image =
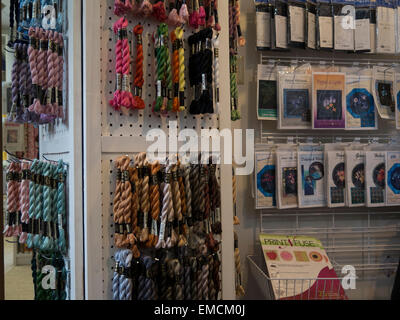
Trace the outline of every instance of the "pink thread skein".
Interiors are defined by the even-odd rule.
[[[189,17],[189,22],[190,26],[196,29],[199,27],[199,11],[198,0],[192,0],[192,12]]]
[[[29,199],[29,189],[30,183],[26,176],[24,177],[26,178],[21,181],[20,194],[20,198],[21,214],[22,214],[21,218],[21,222],[27,225],[29,222],[29,208],[30,204]],[[23,161],[21,169],[22,169],[22,172],[26,172],[30,170],[30,163],[26,161]],[[21,232],[21,235],[19,241],[22,244],[26,242],[27,238],[27,233],[25,232]]]
[[[41,103],[42,103],[41,99],[42,95],[41,93],[44,88],[45,88],[46,78],[47,74],[45,70],[45,65],[47,65],[47,63],[46,59],[47,53],[43,50],[40,48],[39,53],[38,51],[37,62],[38,81],[39,91],[39,97],[35,100],[34,105],[34,110],[36,114],[41,115],[45,110]],[[45,39],[45,31],[41,29],[39,29],[38,33],[38,37],[40,41],[40,47],[42,43]]]
[[[64,39],[62,34],[58,32],[58,45],[59,51],[57,55],[58,57],[58,73],[57,88],[60,93],[58,101],[58,118],[62,119],[65,117],[63,103],[63,96],[62,92],[63,92],[64,70],[64,58],[63,54],[64,46]]]
[[[115,51],[116,59],[116,71],[117,81],[116,90],[114,94],[113,101],[112,99],[109,103],[113,108],[114,110],[118,111],[120,110],[121,102],[122,79],[123,65],[123,56],[122,49],[123,47],[122,38],[120,38],[120,33],[122,29],[122,24],[123,18],[120,18],[114,25],[114,32],[117,36],[118,34],[118,39],[116,43]]]
[[[130,11],[132,10],[132,4],[131,0],[115,0],[114,7],[114,14],[118,16],[120,16],[126,14]]]
[[[122,55],[123,57],[122,64],[123,84],[121,96],[121,105],[123,113],[127,115],[128,113],[128,109],[134,109],[133,95],[132,94],[130,84],[131,59],[130,52],[130,48],[128,39],[127,34],[128,20],[124,19],[122,23],[122,29],[124,32],[125,36],[122,42]]]
[[[185,24],[189,23],[189,15],[188,8],[186,2],[186,0],[184,0],[184,1],[181,7],[179,14],[181,21]]]
[[[179,26],[183,22],[180,17],[176,8],[174,8],[174,4],[173,1],[175,0],[170,1],[170,8],[173,8],[170,11],[167,22],[168,25],[175,27]]]
[[[206,14],[203,3],[202,3],[199,8],[198,15],[198,22],[199,26],[205,26],[206,22]]]
[[[53,65],[53,70],[54,74],[52,75],[51,76],[49,71],[49,76],[51,79],[51,94],[52,98],[51,100],[52,106],[52,110],[51,114],[56,117],[59,117],[59,105],[57,101],[56,97],[58,93],[57,91],[58,81],[58,68],[59,70],[58,61],[58,56],[57,47],[59,35],[58,32],[54,32],[52,38],[49,38],[49,52]]]
[[[13,180],[9,180],[7,183],[7,211],[8,213],[12,213],[13,209],[13,197],[15,197],[13,190],[15,186],[15,184]],[[10,221],[8,221],[8,223],[5,227],[4,234],[5,238],[12,237],[13,231],[11,224],[10,226]],[[7,174],[10,175],[14,173],[14,169],[15,163],[11,163],[9,166]]]
[[[37,66],[38,52],[39,41],[37,41],[39,33],[38,28],[34,29],[35,28],[30,28],[29,31],[29,35],[31,43],[31,44],[28,49],[29,62],[30,66],[32,81],[32,85],[37,86],[39,85],[39,76]],[[34,108],[38,97],[36,96],[34,101],[33,103],[29,108],[29,112],[34,112]],[[36,42],[36,47],[32,46],[32,42]],[[37,91],[34,93],[37,94]]]
[[[48,33],[48,41],[47,62],[48,73],[47,90],[47,95],[46,114],[50,115],[54,115],[55,114],[53,105],[51,100],[52,92],[52,88],[54,88],[56,81],[56,60],[54,60],[53,52],[52,52],[51,48],[53,40],[54,34],[51,30]]]
[[[16,197],[15,211],[16,213],[16,220],[14,221],[13,230],[13,236],[15,237],[19,237],[22,231],[22,227],[19,222],[19,215],[21,211],[20,192],[21,184],[20,180],[19,180],[15,182],[16,184],[16,191],[15,189]],[[17,162],[16,167],[16,173],[20,178],[21,172],[21,164]]]
[[[160,0],[160,1],[153,5],[153,16],[160,22],[165,22],[168,18],[166,11],[164,0]]]
[[[143,0],[142,4],[140,8],[140,12],[143,16],[147,18],[148,17],[151,15],[152,15],[153,9],[153,7],[149,0]]]

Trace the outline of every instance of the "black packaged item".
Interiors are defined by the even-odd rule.
[[[317,0],[317,14],[316,18],[317,22],[317,48],[320,50],[332,50],[334,45],[333,32],[334,34],[333,26],[334,22],[332,4],[330,0]]]
[[[257,42],[256,46],[259,51],[267,50],[271,48],[271,14],[272,8],[271,4],[269,0],[256,0],[256,24]]]
[[[306,0],[288,0],[288,42],[290,46],[294,47],[298,47],[305,48],[305,44],[306,38],[305,34],[306,32]]]
[[[287,27],[287,2],[280,0],[276,0],[272,2],[273,4],[273,13],[271,17],[271,49],[276,50],[288,50]]]
[[[353,0],[333,0],[334,26],[334,49],[337,51],[341,51],[354,52],[354,45],[355,23],[355,9]]]
[[[355,11],[356,18],[355,41],[355,48],[354,48],[356,52],[371,52],[371,40],[370,23],[371,19],[370,0],[364,0],[362,1],[357,1]]]

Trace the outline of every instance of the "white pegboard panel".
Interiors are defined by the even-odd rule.
[[[145,60],[144,65],[145,82],[142,95],[146,106],[145,110],[131,110],[128,117],[119,112],[114,111],[109,105],[109,100],[112,99],[115,89],[115,36],[113,30],[113,25],[118,18],[113,12],[114,4],[114,0],[107,0],[105,5],[101,4],[101,18],[101,85],[102,89],[101,94],[102,126],[102,137],[145,137],[148,131],[152,129],[162,129],[168,133],[168,121],[178,121],[178,125],[179,129],[193,129],[199,132],[203,129],[219,128],[219,118],[217,114],[198,116],[191,115],[187,112],[179,113],[169,113],[167,117],[157,115],[152,112],[153,105],[155,98],[155,83],[154,76],[155,72],[154,51],[154,46],[152,38],[153,33],[157,30],[158,23],[154,20],[144,19],[135,19],[132,17],[128,17],[129,22],[128,31],[130,42],[132,62],[131,79],[133,79],[132,72],[135,68],[136,51],[135,38],[132,31],[135,25],[140,23],[144,26],[143,39],[143,47]],[[186,96],[185,102],[188,108],[192,100],[192,95],[189,86],[188,68],[186,68],[186,77],[187,81]],[[185,40],[194,32],[191,28],[185,28]],[[189,50],[185,50],[187,63],[189,57]],[[173,46],[169,43],[170,51]],[[169,33],[173,30],[170,26]]]
[[[110,154],[103,154],[101,161],[101,174],[103,178],[102,183],[102,211],[101,215],[102,223],[102,255],[103,291],[103,295],[105,299],[110,300],[112,299],[112,282],[115,264],[114,255],[117,250],[114,245],[114,234],[115,230],[114,225],[113,204],[114,194],[116,183],[116,177],[115,160],[121,155],[109,153]],[[220,169],[218,166],[217,171],[217,175],[220,183]],[[219,241],[221,240],[220,236],[215,235],[215,239]],[[134,155],[130,155],[131,158],[134,158]]]
[[[193,129],[200,133],[201,128],[208,129],[215,128],[230,129],[230,118],[229,95],[222,95],[218,114],[193,117],[185,112],[177,114],[171,113],[168,118],[152,114],[155,92],[153,42],[148,40],[159,24],[151,19],[140,21],[128,16],[130,32],[139,21],[144,27],[144,64],[145,84],[143,88],[143,96],[147,108],[142,111],[131,111],[130,115],[122,115],[111,108],[107,102],[112,99],[115,87],[115,38],[112,27],[117,18],[113,13],[114,0],[87,0],[82,3],[84,16],[83,23],[83,89],[86,94],[83,98],[84,146],[85,151],[84,156],[85,176],[84,181],[85,195],[85,264],[88,270],[85,275],[86,299],[109,299],[111,295],[111,284],[114,252],[112,204],[115,181],[113,161],[124,153],[130,156],[134,153],[146,151],[148,145],[144,139],[150,129],[161,129],[168,134],[168,121],[178,121],[178,129]],[[222,256],[221,260],[223,272],[221,276],[224,299],[234,299],[234,259],[232,215],[232,166],[223,164],[220,169],[221,191],[221,216],[224,229],[221,248]],[[229,55],[228,12],[227,2],[221,2],[220,7],[220,22],[223,30],[220,34],[221,47],[220,52],[221,57]],[[229,59],[220,59],[221,80],[220,85],[220,92],[229,92]],[[136,47],[131,43],[133,70],[135,70]],[[186,107],[191,103],[191,89],[186,87]],[[193,30],[186,30],[185,39],[192,34]],[[130,41],[133,35],[129,32]]]

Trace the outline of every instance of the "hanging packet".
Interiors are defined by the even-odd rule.
[[[394,93],[395,71],[393,68],[377,66],[374,66],[373,70],[374,82],[374,97],[377,108],[379,114],[382,119],[395,119],[395,102]]]
[[[371,52],[371,46],[370,17],[371,19],[370,0],[364,0],[362,1],[356,1],[355,4],[356,5],[355,12],[356,16],[355,43],[355,48],[354,48],[356,52]]]
[[[298,208],[298,187],[297,182],[298,176],[297,167],[298,163],[297,154],[297,145],[289,145],[276,151],[276,170],[277,200],[277,205],[279,209],[283,209]]]
[[[337,51],[354,51],[355,19],[355,11],[354,2],[351,0],[333,0],[334,26],[334,49]]]
[[[376,8],[377,4],[376,0],[370,0],[370,32],[371,48],[370,53],[376,53],[376,48],[377,44],[376,39]]]
[[[307,73],[293,72],[289,73],[285,72],[280,72],[279,75],[278,93],[279,107],[279,114],[278,129],[311,129],[311,96],[312,84],[311,82],[312,78],[311,74]]]
[[[306,0],[288,0],[288,41],[290,46],[295,47],[305,48],[305,42],[306,38],[305,34],[306,30]]]
[[[345,97],[346,75],[343,73],[330,72],[332,73],[314,72],[312,76],[313,77],[312,84],[312,119],[313,129],[345,129],[346,125],[345,114],[346,116],[345,105]]]
[[[326,144],[325,147],[325,157],[326,179],[326,190],[327,204],[329,208],[344,207],[346,204],[346,191],[345,156],[344,146],[340,144]]]
[[[256,196],[256,209],[268,209],[276,207],[276,178],[275,151],[265,151],[263,152],[255,152],[255,166],[256,170],[255,174]]]
[[[257,112],[258,120],[278,120],[278,110],[277,87],[278,86],[277,79],[277,72],[282,71],[287,71],[290,69],[287,67],[283,67],[275,66],[274,60],[273,62],[272,59],[268,65],[258,65],[257,88]]]
[[[387,206],[399,206],[400,204],[400,151],[391,152],[387,152],[386,175],[387,178],[386,195]]]
[[[261,51],[271,49],[271,14],[272,8],[271,4],[269,0],[256,0],[256,26],[257,32],[256,30],[257,36],[257,50]]]
[[[378,128],[377,113],[373,93],[373,81],[372,76],[351,74],[346,77],[346,91],[347,96],[346,101],[346,130],[375,130]]]
[[[324,152],[316,149],[318,151],[298,151],[298,188],[299,208],[326,207],[325,179]]]
[[[333,14],[333,10],[331,0],[317,0],[317,48],[319,49],[332,50],[334,45],[334,38],[333,40],[334,33],[334,29],[333,27],[334,23]]]
[[[305,32],[306,40],[306,47],[312,49],[316,49],[316,13],[317,11],[316,4],[315,0],[307,0],[306,5],[306,34]]]
[[[271,0],[273,5],[272,9],[271,24],[271,49],[276,50],[288,50],[288,43],[287,20],[288,22],[287,4],[286,0]]]
[[[346,176],[346,185],[348,204],[349,207],[356,207],[365,206],[366,202],[365,193],[365,151],[361,150],[351,150],[345,150]]]
[[[368,207],[381,207],[386,205],[386,160],[387,152],[383,151],[373,150],[375,151],[366,151],[366,194],[367,200],[366,202]]]
[[[377,32],[376,36],[377,42],[377,53],[381,53],[394,54],[396,47],[395,24],[395,9],[393,1],[389,0],[377,0],[376,18],[377,28]]]

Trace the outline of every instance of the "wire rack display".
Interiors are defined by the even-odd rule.
[[[260,220],[260,232],[266,234],[297,235],[317,237],[321,241],[340,280],[342,268],[349,265],[356,269],[356,289],[346,291],[346,295],[351,299],[389,299],[400,255],[400,223],[398,211],[389,211],[384,208],[373,210],[363,208],[343,209],[332,210],[327,209],[311,210],[288,210],[283,212],[276,210],[267,210],[261,211]],[[260,255],[248,257],[251,272],[259,286],[264,298],[268,300],[281,298],[275,296],[271,287],[271,281],[278,281],[277,286],[285,290],[299,289],[310,282],[316,283],[319,288],[329,287],[330,278],[312,279],[269,279],[260,247]],[[333,299],[328,295],[324,295],[307,297],[303,295],[301,299]],[[292,292],[279,291],[284,297]]]

